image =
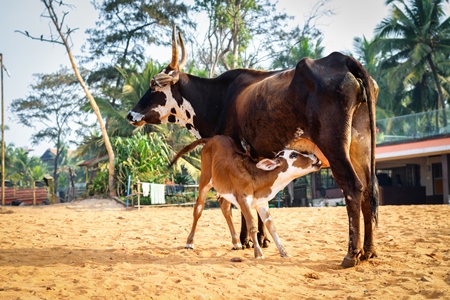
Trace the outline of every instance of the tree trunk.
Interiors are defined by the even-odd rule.
[[[439,111],[442,105],[443,111],[443,126],[446,127],[447,125],[447,120],[445,106],[444,97],[442,91],[442,89],[436,69],[436,68],[432,59],[431,54],[428,57],[428,62],[432,71],[433,76],[438,94],[437,106],[437,110]],[[439,120],[437,117],[436,124],[439,130]]]
[[[114,186],[115,186],[114,179],[114,162],[115,158],[114,154],[105,125],[98,106],[95,100],[89,91],[83,79],[80,74],[76,64],[70,48],[66,38],[62,32],[59,24],[58,19],[52,5],[52,1],[44,1],[44,5],[45,4],[50,17],[58,33],[61,38],[66,49],[73,69],[76,77],[83,89],[97,117],[99,123],[103,138],[105,146],[109,156],[109,179],[108,177],[109,195],[110,197],[114,197],[116,194]]]
[[[59,146],[58,144],[56,151],[56,153],[53,165],[54,169],[53,173],[54,183],[54,192],[57,197],[58,195],[58,171],[58,161],[60,154]]]

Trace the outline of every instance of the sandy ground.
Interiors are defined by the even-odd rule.
[[[125,209],[113,201],[97,200],[84,200],[76,204],[33,207],[0,207],[0,299],[336,299],[450,299],[450,206],[380,206],[380,222],[376,237],[379,256],[354,268],[344,269],[338,266],[346,253],[347,241],[347,219],[345,207],[303,208],[271,209],[281,238],[292,257],[281,259],[273,242],[264,252],[266,259],[254,260],[252,249],[231,252],[231,238],[220,210],[212,209],[204,211],[197,230],[195,251],[183,249],[192,221],[192,208],[185,207]],[[237,225],[240,220],[239,211],[235,210],[234,219]],[[237,256],[242,262],[233,262]]]

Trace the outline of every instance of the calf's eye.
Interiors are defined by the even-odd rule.
[[[292,152],[289,157],[292,159],[295,159],[298,155],[298,153],[294,152]]]

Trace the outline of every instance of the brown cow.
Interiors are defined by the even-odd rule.
[[[284,149],[293,149],[316,154],[323,163],[323,167],[330,165],[334,177],[345,197],[349,224],[349,236],[348,251],[341,265],[347,267],[356,265],[360,260],[375,257],[374,228],[377,222],[378,208],[378,185],[375,174],[375,105],[379,87],[358,61],[351,57],[335,52],[326,57],[315,60],[304,58],[292,69],[276,71],[260,71],[248,69],[230,70],[215,78],[207,79],[183,73],[182,68],[186,61],[186,53],[182,43],[182,62],[178,64],[178,49],[174,29],[172,62],[152,79],[150,88],[127,116],[130,123],[137,126],[147,123],[154,124],[170,122],[183,125],[198,138],[222,134],[231,137],[254,157],[270,157]],[[360,217],[361,211],[364,218],[364,242],[361,241]]]
[[[263,253],[257,238],[257,230],[250,208],[256,209],[260,217],[264,222],[278,249],[281,257],[287,257],[288,255],[277,234],[269,211],[268,202],[293,179],[320,170],[321,163],[314,154],[308,154],[300,153],[294,150],[284,150],[279,152],[274,159],[264,158],[257,163],[247,155],[241,152],[230,137],[218,135],[211,138],[200,139],[184,147],[171,162],[172,165],[177,159],[193,149],[200,144],[205,144],[202,150],[201,161],[201,172],[199,184],[199,195],[194,208],[194,219],[191,231],[187,240],[186,249],[194,249],[194,237],[197,224],[204,208],[207,192],[213,187],[220,196],[241,209],[246,221],[247,228],[249,229],[254,246],[254,254],[256,258],[264,258]]]

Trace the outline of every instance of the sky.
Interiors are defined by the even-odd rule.
[[[49,35],[51,27],[48,19],[41,17],[45,7],[40,0],[0,0],[0,51],[3,55],[3,62],[10,75],[3,73],[3,85],[5,112],[5,125],[9,127],[5,132],[5,142],[8,146],[11,142],[16,147],[25,147],[35,149],[30,153],[35,156],[40,156],[53,145],[46,142],[36,145],[31,145],[30,137],[37,129],[26,127],[20,124],[10,109],[10,104],[14,99],[25,98],[31,93],[30,85],[36,82],[32,75],[38,73],[49,74],[57,71],[63,66],[70,67],[70,62],[63,46],[29,39],[15,30],[28,31],[32,36]],[[385,0],[330,0],[329,7],[336,13],[331,16],[322,18],[316,24],[324,34],[323,44],[326,54],[336,51],[353,51],[353,38],[364,36],[369,39],[373,37],[374,28],[389,14],[389,10],[384,4]],[[72,28],[78,28],[72,35],[72,50],[75,55],[82,55],[81,48],[86,39],[85,30],[94,27],[98,16],[92,5],[90,0],[65,0],[75,6],[66,17],[65,24]],[[316,1],[312,0],[279,0],[278,9],[296,17],[293,24],[302,24]],[[170,49],[158,49],[152,52],[152,59],[162,62],[167,61],[171,58],[166,56]],[[446,5],[446,11],[450,13],[449,5]]]

